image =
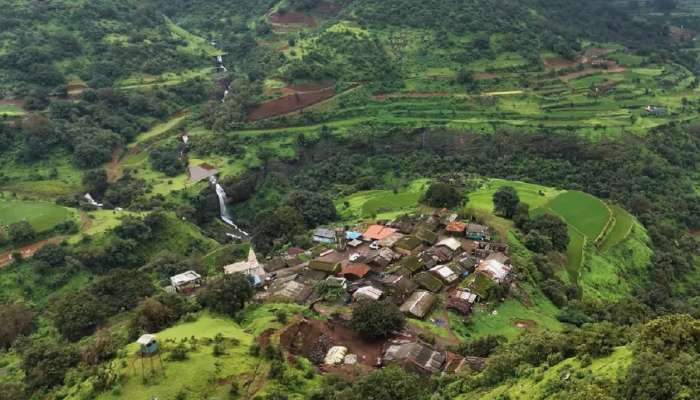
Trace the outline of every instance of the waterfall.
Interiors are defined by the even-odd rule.
[[[103,207],[103,204],[101,203],[96,202],[89,192],[84,195],[84,197],[88,203],[95,207],[99,207],[97,208]]]
[[[236,239],[241,239],[250,235],[238,227],[233,220],[226,203],[227,196],[224,189],[218,182],[215,176],[211,176],[210,179],[211,184],[214,185],[219,202],[220,208],[220,217],[226,224],[230,226],[234,229],[234,233],[226,234],[229,236]]]

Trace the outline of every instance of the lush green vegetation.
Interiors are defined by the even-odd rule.
[[[0,329],[0,398],[11,400],[152,398],[367,399],[674,399],[699,397],[698,335],[700,262],[696,234],[700,229],[698,92],[700,9],[694,1],[637,1],[489,0],[361,0],[109,1],[62,0],[49,2],[5,1],[0,18],[0,221],[1,228],[0,303]],[[251,305],[254,291],[242,275],[222,277],[221,266],[245,259],[251,245],[262,258],[294,247],[311,248],[310,231],[320,225],[345,226],[429,211],[436,207],[452,209],[461,218],[494,226],[496,239],[507,242],[517,278],[507,289],[484,282],[482,300],[468,320],[440,309],[423,321],[409,320],[406,325],[466,356],[487,357],[484,370],[440,377],[419,377],[394,367],[347,379],[331,375],[321,379],[310,361],[281,354],[279,331],[301,318],[325,319],[303,306],[269,303]],[[367,336],[384,336],[405,325],[394,308],[370,306],[353,314],[353,327]],[[249,240],[234,240],[221,219],[219,197],[211,184],[191,181],[187,168],[204,164],[217,168],[233,221],[252,234]],[[163,343],[163,375],[140,370],[135,338],[156,331]],[[190,270],[203,274],[208,284],[196,299],[165,293],[171,275]],[[327,299],[339,297],[337,287],[314,287]],[[86,201],[88,192],[102,207]]]

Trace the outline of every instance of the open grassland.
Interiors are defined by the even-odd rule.
[[[5,226],[21,221],[25,220],[31,224],[38,232],[48,231],[58,224],[67,220],[75,218],[75,212],[67,208],[50,203],[35,201],[25,201],[0,199],[0,225]]]
[[[216,316],[204,313],[195,322],[185,322],[158,333],[157,336],[162,348],[168,349],[182,343],[189,350],[186,361],[171,361],[163,356],[163,368],[160,374],[148,377],[148,382],[144,384],[142,377],[141,360],[136,356],[137,344],[131,344],[124,349],[120,358],[113,362],[122,378],[120,384],[112,390],[98,395],[97,399],[103,400],[114,399],[149,399],[153,398],[174,399],[181,395],[213,399],[229,399],[230,384],[234,382],[238,384],[242,395],[246,398],[271,392],[277,390],[282,390],[292,399],[304,399],[303,393],[309,393],[321,382],[317,374],[310,379],[302,376],[306,370],[311,368],[304,360],[300,361],[301,368],[285,370],[285,376],[293,378],[296,383],[294,388],[281,387],[280,383],[267,377],[271,365],[268,360],[250,355],[249,348],[255,340],[257,332],[247,320],[239,324],[228,318]],[[252,317],[270,310],[261,308],[253,313],[250,317],[266,329],[274,329],[282,326],[268,318],[258,319]],[[83,393],[89,391],[90,381],[73,388],[72,398],[77,399]],[[220,345],[224,350],[224,354],[215,357],[213,351],[216,335],[220,335]],[[146,361],[146,375],[150,368],[150,362]],[[276,308],[290,308],[284,304]],[[157,359],[154,365],[160,365]]]
[[[532,209],[537,208],[542,206],[562,192],[561,190],[534,184],[524,182],[503,180],[504,179],[490,179],[483,184],[479,189],[474,192],[468,194],[469,198],[467,208],[481,209],[489,212],[493,212],[493,196],[498,189],[504,186],[511,186],[515,188],[521,201],[529,205]]]
[[[177,127],[184,121],[187,116],[186,112],[181,114],[177,115],[165,122],[156,124],[152,128],[147,131],[138,134],[134,140],[129,147],[132,147],[143,143],[158,137],[163,134]]]
[[[465,325],[456,314],[450,313],[451,325],[453,332],[464,339],[477,338],[489,335],[502,335],[510,339],[514,338],[526,329],[533,329],[560,330],[562,326],[560,322],[555,319],[559,310],[548,300],[542,296],[534,299],[533,305],[526,305],[515,299],[508,299],[493,310],[482,306],[475,307],[472,311],[469,324]]]
[[[0,103],[0,116],[20,116],[25,114],[25,111],[17,105],[15,104],[4,104]]]
[[[569,191],[561,194],[551,201],[546,204],[545,208],[560,216],[568,223],[573,226],[590,240],[593,241],[602,233],[612,217],[609,207],[599,199],[586,193],[575,191]]]
[[[341,199],[336,202],[336,208],[338,209],[342,219],[346,221],[353,221],[370,218],[389,219],[415,211],[419,205],[419,201],[427,187],[428,181],[421,179],[413,182],[406,187],[397,191],[385,190],[379,190],[361,191]]]
[[[605,301],[619,300],[632,294],[635,289],[639,289],[643,287],[642,277],[651,260],[652,252],[648,245],[649,239],[643,227],[638,222],[631,220],[631,226],[624,239],[606,251],[590,251],[586,253],[586,258],[581,269],[580,281],[583,292],[585,298],[594,299]]]
[[[173,21],[166,17],[166,21],[167,25],[174,37],[187,41],[187,45],[179,48],[180,51],[196,55],[203,55],[211,57],[214,57],[222,54],[222,51],[218,49],[208,41],[206,39],[196,35],[176,25]]]
[[[574,371],[583,371],[584,376],[608,380],[615,380],[623,378],[633,359],[633,353],[631,348],[624,346],[615,348],[612,354],[592,361],[590,365],[584,367],[579,359],[571,358],[562,361],[541,373],[524,378],[508,381],[495,388],[485,391],[475,391],[458,396],[457,400],[496,400],[506,398],[514,400],[527,400],[535,398],[545,398],[552,388],[562,384],[562,381],[568,379],[575,380],[582,379]]]

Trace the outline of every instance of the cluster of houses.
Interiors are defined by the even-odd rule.
[[[409,317],[423,319],[430,315],[437,304],[467,317],[478,300],[488,298],[491,287],[507,284],[512,270],[507,246],[499,241],[492,241],[493,233],[490,227],[459,220],[456,214],[440,212],[433,215],[415,216],[403,216],[398,219],[350,229],[317,228],[312,235],[316,245],[311,249],[290,248],[284,254],[261,263],[251,248],[247,260],[224,266],[225,274],[241,273],[247,275],[253,285],[259,288],[256,298],[261,301],[289,301],[309,305],[322,299],[316,289],[321,281],[327,281],[340,287],[343,294],[337,301],[341,306],[349,306],[358,301],[386,301],[394,303]],[[384,362],[389,363],[407,363],[423,371],[432,372],[449,369],[453,371],[468,360],[448,356],[419,341],[393,342],[385,349]],[[201,283],[201,277],[191,271],[171,278],[173,287],[179,292],[187,291]]]

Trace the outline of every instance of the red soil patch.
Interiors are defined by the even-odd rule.
[[[107,165],[106,169],[107,177],[107,181],[110,183],[114,183],[122,177],[123,173],[120,163],[120,157],[122,150],[121,148],[118,148],[113,151],[112,155],[112,159],[110,161]]]
[[[336,94],[334,86],[320,88],[319,90],[305,91],[297,91],[287,88],[287,94],[282,97],[262,103],[248,115],[248,121],[254,121],[284,115],[292,112],[297,111],[333,97]],[[292,90],[291,94],[288,90]]]
[[[0,99],[0,104],[13,105],[14,105],[20,108],[24,108],[25,104],[24,100],[18,99]]]
[[[274,13],[269,15],[269,21],[274,24],[291,25],[304,25],[310,27],[314,27],[317,25],[315,20],[312,16],[304,14],[300,12],[293,11],[289,11],[284,13]]]
[[[29,258],[40,249],[47,244],[57,244],[61,242],[64,238],[63,236],[58,236],[56,237],[40,241],[32,244],[26,245],[20,248],[0,254],[0,268],[8,265],[13,262],[12,253],[19,251],[22,255],[23,258]]]
[[[257,338],[258,344],[259,344],[261,348],[265,348],[270,343],[270,339],[273,334],[275,333],[275,329],[267,329]]]
[[[328,350],[334,346],[343,346],[348,348],[348,354],[357,354],[357,363],[370,367],[376,365],[381,355],[384,343],[380,341],[367,341],[362,338],[354,331],[340,324],[315,320],[304,319],[290,326],[281,334],[280,339],[281,346],[292,354],[306,357],[318,365],[322,364]]]
[[[577,61],[561,58],[544,58],[543,62],[546,68],[553,69],[560,69],[572,67],[579,65]]]

